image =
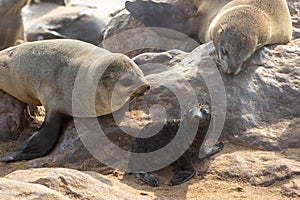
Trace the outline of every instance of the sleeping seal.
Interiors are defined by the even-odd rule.
[[[51,39],[76,39],[96,45],[98,45],[102,42],[103,36],[103,32],[105,28],[108,21],[108,18],[99,13],[99,10],[91,8],[84,6],[59,6],[50,12],[35,20],[30,21],[29,25],[27,26],[25,30],[27,41],[33,41]]]
[[[246,68],[245,64],[256,50],[268,44],[280,44],[289,42],[292,37],[292,24],[286,0],[221,0],[193,0],[199,10],[195,16],[190,16],[186,14],[179,9],[169,4],[163,3],[155,3],[151,1],[144,1],[138,0],[135,2],[126,2],[126,8],[131,14],[142,22],[147,26],[152,27],[162,27],[172,29],[186,34],[193,37],[197,36],[200,41],[204,43],[212,40],[215,47],[218,60],[224,71],[224,72],[237,75],[241,70]]]

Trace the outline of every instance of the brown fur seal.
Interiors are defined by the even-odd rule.
[[[292,24],[287,4],[285,0],[266,0],[262,1],[252,0],[233,0],[226,4],[222,8],[212,20],[206,32],[204,41],[214,40],[213,41],[218,57],[225,72],[229,73],[238,74],[245,66],[245,64],[256,50],[268,44],[282,43],[286,43],[292,39]],[[212,1],[206,4],[211,4],[214,2]],[[201,33],[198,38],[203,37]],[[215,0],[216,4],[220,2]]]
[[[152,132],[157,129],[160,130],[158,133],[151,137],[146,138],[142,138],[136,137],[133,142],[132,148],[132,152],[137,153],[147,153],[156,151],[162,148],[172,141],[177,133],[180,127],[180,123],[190,123],[193,121],[198,121],[199,123],[198,130],[196,136],[192,142],[190,148],[179,157],[172,165],[175,169],[175,173],[168,184],[172,186],[181,184],[191,179],[195,175],[196,171],[193,162],[198,159],[199,151],[207,133],[208,128],[210,123],[210,115],[207,110],[200,106],[191,109],[182,119],[170,120],[166,122],[155,122],[145,126],[142,132],[146,133],[148,132]],[[159,184],[159,180],[154,175],[144,172],[140,171],[134,171],[136,176],[140,179],[146,183],[151,186],[157,187]],[[213,155],[219,152],[223,149],[223,142],[219,142],[210,148],[210,152],[207,152],[207,156]],[[136,162],[133,156],[130,162]],[[153,161],[149,161],[152,165],[155,160]],[[161,130],[157,127],[163,127]],[[169,152],[168,156],[173,153]]]
[[[126,7],[134,17],[138,18],[148,26],[156,26],[170,28],[187,34],[191,36],[198,35],[198,39],[204,43],[213,40],[220,63],[226,73],[238,74],[245,66],[245,64],[249,59],[256,49],[268,44],[282,43],[286,43],[292,38],[292,24],[287,4],[285,0],[267,0],[263,1],[253,0],[193,0],[198,8],[198,12],[196,16],[189,17],[181,11],[173,8],[171,11],[171,6],[163,3],[155,3],[150,1],[146,2],[139,0],[135,2],[126,2]]]
[[[85,113],[74,113],[72,106],[75,80],[79,75],[79,69],[82,76],[96,86],[94,105],[88,105],[83,110],[89,110],[89,106],[93,106],[97,116],[105,115],[120,108],[124,104],[128,101],[129,97],[140,96],[150,88],[141,71],[136,64],[123,54],[112,53],[108,51],[90,44],[76,40],[64,39],[60,40],[52,40],[40,41],[27,43],[6,49],[0,52],[0,89],[28,104],[36,106],[43,105],[46,110],[46,115],[45,120],[39,131],[35,133],[15,150],[4,157],[0,159],[0,161],[15,161],[36,158],[47,154],[55,144],[62,130],[71,116],[78,117],[91,117],[88,111]],[[89,89],[85,81],[80,86],[85,90]],[[112,105],[112,94],[117,100],[117,104]],[[86,96],[81,99],[90,99]]]
[[[0,22],[1,26],[0,33],[0,50],[2,50],[11,46],[15,45],[17,40],[24,40],[24,34],[23,21],[21,13],[21,9],[26,5],[27,1],[28,0],[0,0],[0,18],[1,16]]]

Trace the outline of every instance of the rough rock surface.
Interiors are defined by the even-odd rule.
[[[180,33],[168,30],[158,28],[154,31],[147,27],[139,21],[130,15],[127,10],[124,10],[119,13],[109,22],[105,31],[104,36],[103,47],[113,52],[120,52],[124,53],[130,57],[133,57],[139,54],[147,52],[159,52],[172,49],[179,49],[185,51],[190,51],[200,44],[187,36]],[[192,1],[193,0],[184,1],[184,3],[180,0],[173,1],[167,0],[163,0],[161,1],[157,0],[154,2],[162,2],[171,4],[183,10],[183,11],[192,15],[196,12],[196,9]]]
[[[246,180],[253,185],[265,186],[269,186],[273,184],[278,181],[282,181],[298,175],[300,175],[300,162],[288,159],[282,158],[281,154],[280,156],[273,152],[259,151],[254,152],[248,151],[237,151],[237,152],[225,154],[221,155],[214,159],[209,169],[210,170],[219,174],[223,177],[227,177],[232,178],[237,177],[241,179]]]
[[[300,179],[299,177],[295,177],[297,178],[292,179],[287,183],[284,185],[282,187],[283,192],[282,193],[287,196],[294,197],[300,197]]]
[[[29,200],[40,199],[44,199],[63,200],[67,200],[69,199],[58,192],[52,190],[42,185],[28,183],[17,181],[11,180],[4,178],[0,178],[0,190],[1,198],[7,200],[11,200],[15,199],[18,200],[25,199],[25,198]]]
[[[18,137],[22,129],[26,124],[26,120],[24,120],[26,104],[17,100],[15,98],[0,90],[0,140],[3,141],[16,140]]]
[[[75,170],[60,168],[39,168],[41,169],[19,170],[14,172],[1,179],[0,184],[0,190],[1,198],[3,198],[2,194],[6,194],[9,199],[20,196],[24,199],[46,199],[46,197],[56,199],[81,199],[92,200],[97,199],[101,200],[112,199],[125,199],[129,200],[138,199],[150,199],[150,197],[139,195],[138,191],[134,190],[123,184],[114,182],[98,174],[90,172],[91,175]]]

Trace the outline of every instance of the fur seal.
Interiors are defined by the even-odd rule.
[[[135,17],[143,22],[148,26],[155,26],[171,28],[175,26],[175,30],[185,33],[191,36],[197,35],[199,40],[203,43],[212,40],[215,47],[217,56],[220,64],[226,73],[230,73],[237,74],[246,67],[245,65],[254,52],[265,45],[270,44],[275,44],[286,43],[292,39],[292,24],[286,0],[267,0],[263,1],[253,0],[193,0],[198,9],[197,15],[189,17],[181,11],[171,12],[170,8],[171,6],[164,3],[155,3],[150,1],[146,2],[138,0],[135,2],[126,2],[126,9]],[[161,17],[168,12],[169,17]],[[174,24],[173,19],[177,20]]]
[[[205,34],[205,41],[213,40],[217,55],[225,72],[230,73],[237,74],[246,67],[245,65],[255,51],[260,48],[268,44],[283,44],[289,42],[292,37],[292,24],[286,0],[267,0],[263,1],[251,0],[233,0],[226,4],[217,14],[211,22]]]
[[[76,39],[96,45],[98,45],[102,42],[104,30],[108,21],[107,17],[99,14],[97,9],[91,8],[84,6],[60,6],[40,18],[29,23],[30,24],[25,30],[27,41],[33,41],[51,39]]]
[[[150,87],[142,72],[136,64],[125,55],[111,52],[87,43],[76,40],[66,39],[58,39],[26,43],[0,51],[0,89],[15,97],[25,103],[36,106],[43,105],[46,110],[46,115],[45,120],[39,131],[35,133],[15,150],[4,157],[0,158],[0,161],[11,161],[26,160],[43,156],[47,154],[55,144],[62,130],[71,117],[91,117],[86,114],[74,114],[72,107],[72,95],[74,87],[74,83],[79,70],[83,70],[88,73],[82,75],[97,85],[95,96],[95,104],[94,106],[97,116],[105,115],[118,109],[127,102],[129,98],[143,95]],[[118,100],[117,105],[112,105],[112,94]],[[101,77],[100,81],[97,77]]]
[[[144,131],[152,131],[156,129],[155,127],[163,127],[157,134],[151,137],[147,138],[142,138],[136,137],[133,142],[131,151],[135,153],[146,153],[155,151],[163,147],[173,140],[180,126],[180,123],[186,123],[183,121],[190,121],[194,119],[198,119],[199,123],[198,130],[196,136],[189,149],[171,165],[175,168],[175,173],[171,179],[169,185],[173,186],[181,184],[191,179],[195,175],[196,171],[193,163],[198,157],[200,148],[204,140],[209,126],[210,120],[210,115],[207,110],[200,106],[196,106],[189,111],[182,119],[169,120],[165,122],[155,122],[148,125],[144,127]],[[151,174],[144,172],[135,173],[136,177],[151,186],[157,187],[159,184],[158,178]],[[207,156],[211,156],[219,152],[223,149],[223,142],[219,142],[214,146],[210,148],[210,152],[207,152]],[[134,157],[133,159],[129,162],[134,162]]]
[[[27,0],[0,0],[0,17],[1,17],[0,21],[1,25],[0,34],[0,50],[2,50],[11,46],[15,45],[17,40],[25,40],[24,35],[23,21],[21,13],[21,9],[27,4]]]

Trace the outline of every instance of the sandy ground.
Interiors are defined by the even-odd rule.
[[[181,200],[193,200],[195,199],[200,200],[204,199],[223,200],[233,199],[258,200],[296,200],[300,198],[289,198],[281,195],[282,190],[281,186],[290,180],[284,180],[276,183],[268,187],[253,186],[244,180],[237,178],[224,178],[217,174],[217,172],[209,169],[209,161],[220,155],[231,153],[237,151],[245,150],[246,148],[238,146],[226,142],[222,152],[207,160],[203,163],[199,163],[196,167],[197,171],[197,175],[187,182],[178,186],[168,186],[168,183],[173,173],[172,168],[168,167],[153,173],[160,179],[160,187],[151,187],[134,177],[134,175],[115,170],[104,166],[94,170],[97,171],[104,175],[109,179],[113,181],[117,181],[127,185],[129,192],[133,194],[149,196],[157,200],[164,199]],[[15,162],[13,165],[7,165],[5,171],[0,172],[0,176],[4,176],[9,173],[17,170],[26,169],[26,161]],[[300,149],[294,149],[287,152],[286,158],[299,158],[300,153]],[[0,144],[1,149],[8,152],[17,144],[13,142],[9,143],[1,143]],[[88,172],[89,171],[94,169],[87,168]]]
[[[118,180],[126,184],[131,187],[140,191],[140,194],[147,195],[161,199],[177,199],[175,200],[195,199],[199,200],[206,199],[222,200],[233,199],[258,200],[263,200],[300,199],[300,198],[289,198],[281,195],[281,186],[283,182],[273,184],[272,186],[264,187],[253,186],[246,182],[237,178],[222,178],[213,171],[209,171],[203,174],[205,166],[198,164],[197,168],[198,170],[197,175],[189,181],[179,186],[168,186],[168,183],[173,173],[171,167],[159,171],[154,174],[161,180],[161,185],[156,188],[150,187],[134,177],[133,175],[125,174],[122,172],[115,172],[107,176],[111,179]],[[226,143],[223,151],[216,156],[240,150],[244,150],[245,148]],[[300,151],[299,149],[292,154],[296,156]],[[166,197],[168,198],[161,198]]]

